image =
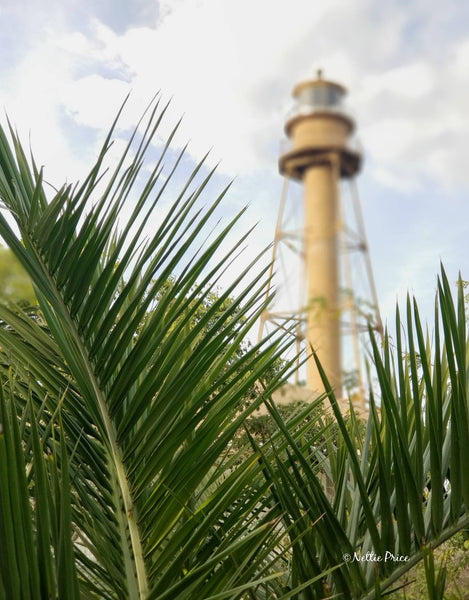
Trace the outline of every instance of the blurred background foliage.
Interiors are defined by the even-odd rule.
[[[16,303],[24,306],[37,303],[34,290],[30,278],[18,260],[9,248],[0,245],[0,302]]]

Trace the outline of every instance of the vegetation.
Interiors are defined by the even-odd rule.
[[[443,544],[435,552],[435,560],[438,565],[436,568],[438,572],[444,574],[445,581],[444,592],[444,598],[448,600],[466,600],[469,596],[469,552],[464,546],[464,535],[460,532]],[[427,580],[424,563],[419,563],[402,578],[402,589],[394,595],[393,600],[419,600],[428,596]]]
[[[468,527],[469,473],[462,460],[469,443],[469,410],[467,396],[466,325],[462,284],[456,309],[444,271],[440,278],[433,339],[423,332],[417,307],[408,300],[405,334],[398,311],[395,340],[386,335],[383,349],[371,335],[381,409],[370,392],[370,419],[364,424],[353,413],[345,420],[325,377],[326,396],[334,418],[326,419],[320,407],[324,397],[282,418],[270,395],[287,377],[293,365],[278,363],[290,339],[281,335],[249,348],[246,336],[263,309],[267,274],[258,259],[223,292],[217,292],[217,282],[244,243],[244,239],[220,258],[218,251],[238,219],[238,215],[209,242],[205,233],[224,194],[200,207],[210,176],[201,179],[202,165],[196,167],[147,241],[143,231],[176,176],[181,156],[167,177],[160,174],[170,156],[168,139],[146,180],[144,161],[165,111],[156,104],[134,133],[116,171],[103,178],[103,168],[113,131],[84,183],[64,186],[49,200],[43,189],[43,171],[28,161],[14,132],[0,132],[0,198],[17,227],[0,212],[0,233],[33,282],[39,308],[21,310],[0,303],[0,600],[32,599],[213,600],[314,600],[332,597],[375,599],[401,586],[403,576],[422,560],[429,598],[443,598],[445,570],[435,569],[433,549]],[[256,434],[249,419],[264,402],[273,422]],[[131,215],[122,227],[115,225],[124,205],[132,205]]]
[[[31,281],[19,262],[11,251],[7,248],[0,246],[0,302],[5,303],[17,303],[25,306],[34,304],[36,300]]]

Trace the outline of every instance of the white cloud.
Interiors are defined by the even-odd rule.
[[[370,126],[365,131],[360,132],[365,141],[365,146],[379,164],[394,160],[403,154],[412,144],[417,138],[418,131],[418,126],[413,120],[404,118],[385,118]]]
[[[430,65],[422,61],[393,68],[381,73],[374,73],[365,77],[363,81],[363,88],[361,100],[366,101],[382,94],[389,94],[398,96],[413,100],[417,100],[426,96],[433,91],[436,81],[436,75]]]
[[[263,219],[262,243],[271,236],[278,198],[272,191],[280,139],[293,85],[322,67],[326,77],[342,82],[350,88],[350,103],[357,117],[357,132],[366,152],[365,173],[382,194],[393,190],[396,201],[385,210],[407,210],[404,228],[411,226],[413,215],[408,197],[448,190],[447,227],[449,223],[451,197],[469,186],[466,150],[469,128],[467,101],[469,94],[469,39],[462,26],[465,3],[455,0],[445,4],[423,0],[409,0],[404,11],[394,3],[377,3],[373,0],[314,2],[307,0],[170,0],[159,1],[158,19],[143,26],[113,29],[112,22],[77,10],[78,4],[70,0],[56,1],[51,26],[48,14],[35,9],[21,17],[30,24],[14,65],[1,71],[0,99],[26,139],[31,126],[34,151],[54,181],[79,177],[96,153],[97,141],[108,127],[128,89],[133,93],[120,125],[123,130],[133,125],[154,93],[161,88],[164,99],[173,98],[162,137],[183,114],[183,124],[174,142],[181,147],[190,138],[189,150],[196,161],[210,148],[212,164],[222,158],[221,171],[231,176],[238,174],[244,199],[229,194],[239,204],[249,200]],[[390,244],[403,239],[402,231],[394,232],[380,224],[380,242]],[[417,253],[420,234],[416,226],[404,242],[408,254]],[[401,279],[404,285],[426,266],[416,259],[414,271]],[[428,259],[432,273],[437,267],[433,252]],[[272,195],[270,206],[264,197],[266,187]],[[468,218],[459,206],[461,223]],[[80,22],[65,15],[80,15]],[[142,1],[138,1],[139,11],[145,10]],[[430,242],[423,247],[431,250]]]
[[[84,125],[98,129],[109,128],[129,91],[128,83],[116,78],[105,78],[97,74],[93,74],[71,82],[63,88],[60,98],[68,112],[79,125]]]
[[[56,125],[58,143],[66,146],[57,114],[64,109],[79,125],[105,130],[129,89],[133,95],[121,123],[124,129],[134,124],[149,99],[160,88],[165,98],[172,98],[167,124],[161,135],[167,135],[173,123],[184,113],[183,124],[174,142],[181,147],[190,138],[190,151],[197,161],[210,147],[212,164],[222,160],[221,169],[230,175],[255,172],[260,168],[275,165],[291,88],[301,78],[312,76],[316,67],[324,67],[326,77],[336,78],[351,87],[351,105],[356,108],[359,137],[381,171],[374,173],[377,180],[388,184],[401,179],[400,189],[415,189],[421,176],[433,178],[442,186],[469,184],[469,174],[459,156],[469,132],[469,120],[464,99],[469,92],[469,40],[462,35],[447,39],[436,58],[425,30],[435,30],[438,13],[430,15],[420,1],[413,0],[405,13],[387,5],[375,11],[371,0],[357,0],[354,4],[339,0],[318,5],[308,0],[292,0],[286,9],[284,3],[267,0],[167,0],[159,3],[159,18],[155,26],[132,27],[119,34],[95,17],[58,35],[50,31],[23,60],[13,84],[11,102],[20,121]],[[25,90],[35,87],[34,100]]]
[[[416,181],[409,177],[404,179],[401,174],[395,172],[395,171],[378,166],[375,165],[372,171],[375,180],[384,186],[396,192],[408,195],[413,193],[421,187]]]
[[[114,69],[114,77],[85,76],[62,98],[80,123],[96,127],[117,104],[111,100],[125,92],[125,82],[121,86],[117,80],[130,81],[134,109],[127,114],[127,125],[136,120],[138,111],[159,87],[172,101],[168,126],[184,113],[184,122],[174,142],[181,146],[190,138],[190,151],[197,160],[212,146],[212,163],[222,160],[221,170],[231,175],[251,172],[275,163],[277,150],[276,140],[280,140],[291,87],[299,78],[311,76],[315,67],[325,66],[326,75],[352,85],[351,103],[358,108],[358,133],[366,149],[382,167],[376,178],[382,181],[384,170],[389,174],[388,180],[407,178],[401,188],[413,189],[422,175],[434,178],[442,185],[469,182],[469,176],[458,160],[444,160],[445,167],[438,168],[438,157],[443,153],[440,147],[450,135],[454,152],[461,148],[469,129],[469,116],[459,97],[468,88],[463,76],[469,67],[469,42],[464,38],[450,42],[443,48],[438,65],[422,52],[408,60],[399,50],[406,42],[406,30],[413,19],[388,7],[380,12],[372,11],[367,0],[358,1],[351,5],[341,0],[317,6],[308,0],[293,0],[286,11],[283,4],[263,0],[234,2],[215,0],[160,2],[160,19],[155,29],[148,27],[132,28],[120,35],[95,20],[87,43],[75,33],[61,38],[61,45],[83,60],[95,61]],[[421,18],[422,8],[417,1],[413,18]],[[441,77],[441,65],[451,58],[450,67]],[[97,92],[93,101],[93,87]]]
[[[47,164],[46,176],[57,183],[57,175],[62,180],[64,172],[73,178],[81,171],[81,161],[70,146],[68,141],[61,131],[59,105],[59,96],[70,77],[65,58],[56,54],[50,45],[45,44],[26,56],[19,66],[15,75],[12,79],[9,89],[3,91],[0,101],[13,124],[18,130],[23,143],[27,143],[29,136],[36,157],[40,164]]]
[[[289,54],[295,54],[300,39],[308,40],[314,26],[331,6],[320,9],[305,1],[297,1],[293,11],[286,11],[283,5],[262,0],[255,2],[242,1],[237,3],[202,0],[195,2],[165,3],[160,9],[161,17],[157,29],[143,27],[130,29],[120,36],[107,27],[95,21],[92,30],[92,38],[85,41],[81,35],[61,36],[61,47],[76,54],[75,60],[99,60],[99,54],[106,66],[113,65],[117,76],[130,79],[134,99],[149,98],[159,86],[172,101],[173,120],[184,113],[184,123],[177,141],[181,145],[190,137],[193,156],[200,158],[210,146],[214,146],[213,163],[223,158],[222,169],[231,174],[253,170],[261,163],[271,162],[272,156],[266,152],[272,138],[281,136],[282,116],[288,100],[280,104],[278,91],[282,75],[291,69]],[[86,108],[78,109],[77,104],[83,101],[84,106],[91,104],[79,90],[76,97],[65,101],[80,123],[96,126],[101,110],[97,105],[93,116]],[[99,83],[97,101],[102,103],[115,92],[116,82],[110,77],[100,81],[84,77],[78,88],[84,90],[88,83]],[[311,60],[308,56],[305,72],[310,70]],[[287,94],[292,83],[293,79],[287,83]],[[268,97],[269,86],[273,93]]]

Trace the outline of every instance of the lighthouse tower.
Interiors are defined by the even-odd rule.
[[[350,146],[350,140],[355,128],[354,122],[342,105],[347,90],[341,85],[322,78],[322,72],[318,71],[316,79],[301,82],[292,90],[295,104],[286,121],[285,131],[291,145],[279,158],[279,168],[281,173],[289,178],[301,181],[304,189],[303,225],[303,249],[306,278],[305,335],[307,350],[314,349],[333,388],[340,393],[341,377],[341,345],[339,289],[339,259],[338,236],[340,215],[339,208],[339,184],[341,178],[352,178],[360,168],[361,154]],[[322,392],[324,388],[315,361],[311,359],[306,362],[306,386],[311,390]]]

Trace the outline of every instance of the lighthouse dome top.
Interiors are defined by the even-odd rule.
[[[339,84],[322,78],[322,71],[318,70],[316,79],[303,81],[296,85],[293,91],[293,96],[296,101],[296,110],[300,112],[306,111],[322,110],[339,111],[343,111],[343,100],[347,92],[346,88]]]

